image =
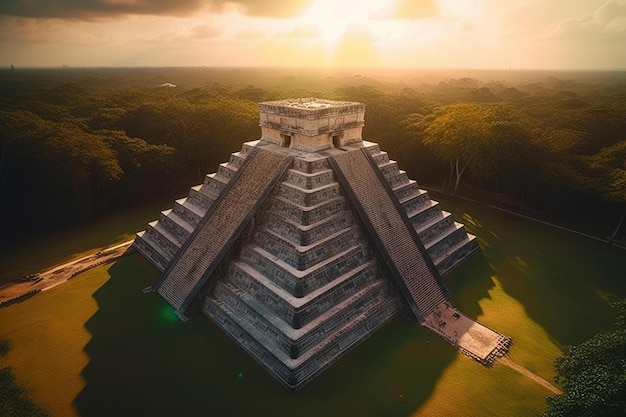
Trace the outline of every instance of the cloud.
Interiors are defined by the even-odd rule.
[[[225,33],[221,27],[211,22],[204,22],[190,23],[177,18],[161,17],[136,17],[111,21],[74,21],[70,22],[60,19],[43,19],[0,16],[0,45],[4,42],[18,42],[24,44],[42,43],[59,46],[82,45],[92,47],[113,47],[154,44],[161,45],[177,44],[196,41],[204,41],[221,37]]]
[[[256,17],[283,18],[298,16],[311,4],[312,0],[289,0],[285,1],[275,0],[240,0],[232,1],[224,0],[224,2],[231,3],[242,7],[245,12],[245,14]]]
[[[370,17],[373,19],[386,20],[395,19],[418,20],[438,16],[440,11],[438,6],[436,0],[395,0],[390,6],[375,13]]]
[[[209,24],[201,24],[194,26],[191,30],[191,37],[197,39],[208,39],[215,38],[221,35],[222,33],[221,29]]]
[[[312,0],[290,0],[286,2],[271,0],[77,0],[1,0],[0,5],[0,15],[5,15],[21,17],[74,19],[89,20],[127,15],[184,16],[190,15],[203,10],[207,10],[213,13],[220,13],[230,7],[250,16],[261,17],[279,18],[295,16],[305,10]]]
[[[295,38],[316,38],[320,36],[321,32],[318,26],[310,24],[300,24],[292,29],[287,35],[288,37]]]
[[[62,20],[52,19],[40,20],[32,18],[21,18],[9,16],[0,17],[0,37],[4,42],[9,41],[31,43],[50,43],[81,44],[100,45],[108,43],[113,43],[122,39],[114,39],[109,31],[103,32],[98,28],[87,28],[82,24],[66,25]]]
[[[164,15],[175,16],[188,15],[202,8],[207,2],[203,0],[179,0],[175,1],[165,0],[83,0],[79,1],[69,0],[3,0],[0,4],[0,14],[23,17],[44,18],[64,18],[88,20],[101,17],[125,15]]]
[[[547,30],[540,38],[546,40],[555,40],[581,42],[598,41],[624,41],[626,38],[626,3],[616,0],[612,0],[603,4],[591,14],[589,14],[574,18],[570,18],[562,20]]]
[[[254,29],[246,29],[244,30],[239,31],[235,34],[234,38],[238,40],[257,40],[268,37],[267,33],[264,32],[260,30]]]

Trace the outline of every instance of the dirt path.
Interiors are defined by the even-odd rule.
[[[44,291],[64,282],[76,275],[95,266],[110,262],[124,255],[129,248],[133,241],[132,240],[71,262],[66,263],[49,270],[41,273],[41,280],[34,282],[29,282],[11,283],[0,287],[0,303],[23,295],[36,290]],[[517,364],[505,356],[496,360],[502,364],[505,365],[536,382],[555,394],[560,394],[563,392],[544,379],[533,373],[529,370]]]
[[[502,357],[497,361],[504,365],[509,367],[523,375],[531,379],[537,383],[541,385],[555,394],[562,394],[562,391],[544,379],[533,373],[529,370],[517,364],[506,357]]]
[[[15,282],[3,285],[0,289],[0,303],[13,299],[38,290],[44,291],[62,283],[84,271],[94,267],[114,260],[122,256],[128,249],[133,242],[132,240],[110,248],[105,249],[96,253],[62,265],[41,273],[42,280],[21,282]]]

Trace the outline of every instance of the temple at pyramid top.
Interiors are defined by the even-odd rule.
[[[260,103],[261,138],[247,142],[201,184],[191,188],[187,197],[175,201],[172,209],[161,212],[159,219],[148,224],[146,230],[138,233],[133,246],[163,273],[150,289],[162,296],[186,320],[200,310],[287,388],[299,389],[399,314],[434,331],[469,356],[488,365],[507,350],[510,339],[460,313],[450,304],[450,295],[441,278],[479,249],[475,238],[421,188],[376,143],[362,140],[365,106],[360,103],[307,98]]]
[[[279,146],[291,148],[307,152],[315,152],[330,148],[348,145],[362,140],[362,131],[364,124],[365,105],[361,103],[344,101],[336,101],[313,98],[298,98],[260,103],[260,117],[261,139]]]

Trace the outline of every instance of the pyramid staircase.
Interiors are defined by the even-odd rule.
[[[281,152],[272,152],[255,146],[233,177],[214,201],[194,231],[187,240],[153,288],[181,313],[185,311],[247,224],[252,218],[277,181],[291,163],[292,156]]]
[[[397,292],[363,232],[358,218],[335,176],[326,157],[318,155],[297,158],[255,220],[255,225],[249,232],[250,236],[228,266],[224,276],[217,279],[213,290],[204,297],[203,310],[219,326],[254,356],[269,372],[290,389],[297,389],[336,361],[346,352],[396,315],[402,307]]]
[[[329,159],[347,192],[351,194],[361,218],[367,228],[399,288],[404,293],[416,320],[423,322],[425,316],[434,311],[435,307],[446,301],[446,291],[431,260],[426,253],[414,229],[382,172],[375,163],[367,149],[356,149],[333,152]]]
[[[463,224],[454,221],[450,213],[441,209],[438,202],[430,199],[427,191],[420,189],[414,180],[409,179],[405,171],[399,169],[396,161],[390,160],[386,152],[380,150],[378,144],[371,142],[363,141],[363,147],[367,149],[373,160],[389,183],[393,192],[404,209],[420,240],[440,275],[444,276],[458,266],[479,248],[476,236],[466,232]]]
[[[197,186],[192,187],[187,197],[175,201],[174,208],[162,211],[158,220],[149,223],[147,229],[137,233],[133,246],[157,268],[162,272],[168,267],[180,249],[197,227],[209,208],[245,161],[246,158],[260,141],[251,141],[243,144],[241,151],[233,153],[228,163],[222,163],[216,173],[207,174],[203,183]]]
[[[446,288],[439,282],[439,275],[448,272],[477,249],[476,239],[469,234],[433,201],[373,143],[364,141],[351,147],[324,152],[302,152],[260,141],[247,143],[201,185],[192,187],[187,198],[177,200],[173,209],[162,212],[160,218],[137,235],[134,246],[164,273],[154,287],[181,314],[195,304],[287,388],[298,389],[340,358],[345,353],[402,311],[418,320],[447,298]]]

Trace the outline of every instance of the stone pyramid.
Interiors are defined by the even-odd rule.
[[[164,273],[153,288],[183,316],[190,309],[200,309],[288,389],[300,388],[400,312],[459,345],[464,341],[446,332],[441,310],[449,310],[448,293],[440,278],[478,249],[476,238],[470,234],[422,190],[374,143],[361,140],[365,109],[363,104],[309,98],[260,103],[261,140],[248,142],[202,184],[191,188],[188,197],[176,201],[173,208],[162,212],[159,220],[149,223],[145,231],[138,233],[133,246]],[[461,351],[481,361],[500,352],[510,339],[495,333],[491,344],[477,354],[460,346]],[[475,333],[474,321],[460,322],[468,338]],[[455,319],[465,319],[453,309]]]

